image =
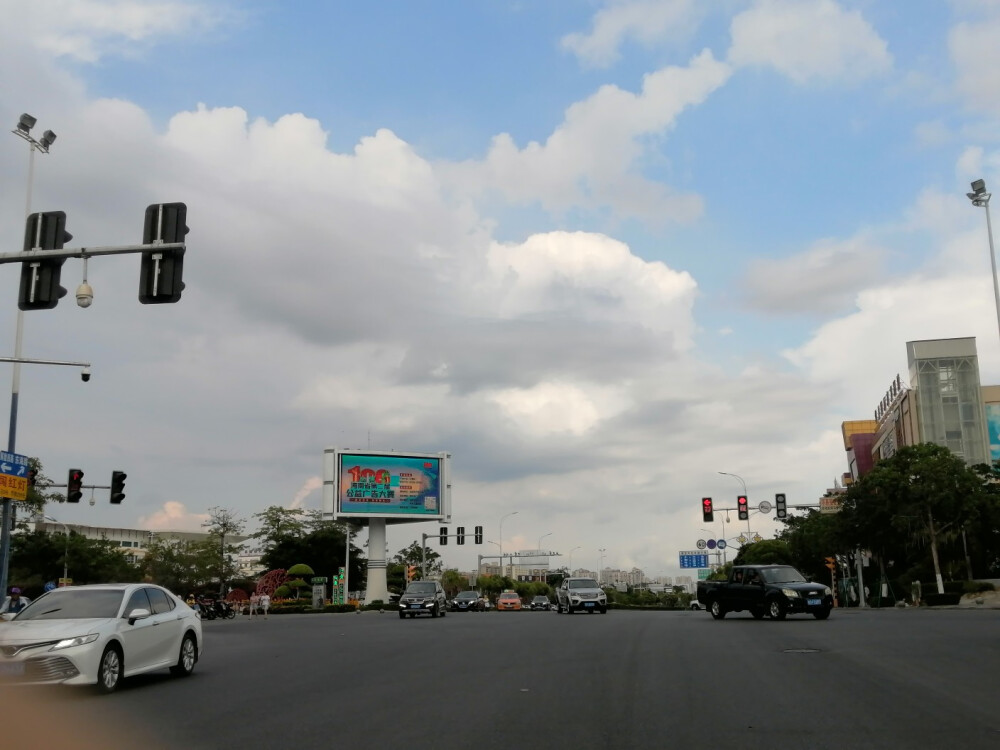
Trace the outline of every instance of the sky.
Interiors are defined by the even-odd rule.
[[[66,211],[71,248],[136,244],[148,204],[181,201],[189,208],[183,297],[176,305],[139,305],[137,255],[103,256],[88,261],[93,306],[74,304],[83,262],[66,260],[61,282],[69,291],[55,309],[24,313],[23,357],[92,363],[89,383],[72,366],[22,366],[15,451],[40,459],[46,475],[62,484],[70,467],[84,469],[84,484],[108,485],[115,468],[128,473],[125,503],[110,506],[106,489],[48,511],[66,524],[197,531],[212,506],[231,509],[255,529],[254,514],[272,505],[320,510],[323,449],[331,447],[451,454],[453,526],[484,526],[487,543],[440,548],[446,566],[472,570],[479,555],[541,547],[580,567],[642,568],[649,576],[681,574],[678,554],[709,538],[734,539],[746,526],[768,538],[780,527],[769,513],[704,526],[700,498],[733,508],[745,484],[752,508],[785,492],[789,505],[812,504],[848,470],[840,423],[870,417],[898,373],[906,380],[906,340],[976,337],[983,384],[1000,384],[1000,348],[985,217],[965,196],[973,179],[1000,180],[1000,0],[484,0],[368,3],[246,0],[0,0],[0,120],[13,129],[23,111],[58,136],[49,154],[35,154],[30,209]],[[21,251],[30,159],[24,140],[0,137],[0,248]],[[19,267],[0,267],[0,352],[13,357]],[[388,527],[390,555],[438,527],[426,522]]]

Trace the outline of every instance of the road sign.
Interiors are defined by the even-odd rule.
[[[708,568],[708,554],[695,551],[682,551],[679,553],[680,561],[680,566],[682,569],[689,568]]]
[[[0,496],[16,500],[26,500],[28,487],[28,472],[29,468],[28,457],[23,455],[5,452],[0,452]]]
[[[717,545],[718,549],[722,550],[726,549],[727,545],[726,541],[723,539],[721,539],[717,541]]]
[[[699,539],[696,544],[697,548],[700,550],[704,550],[708,545],[705,540]]]
[[[717,541],[713,539],[711,539],[707,541],[707,545],[708,549],[715,549],[717,546]]]
[[[737,538],[737,540],[741,545],[746,543],[747,541],[747,537],[742,534]]]
[[[754,533],[753,537],[752,538],[755,543],[759,543],[759,542],[763,541],[763,537],[758,533]]]
[[[761,513],[769,513],[772,507],[770,502],[766,500],[760,502],[758,508]]]
[[[707,580],[710,575],[712,571],[706,568],[707,569],[698,569],[698,580]]]

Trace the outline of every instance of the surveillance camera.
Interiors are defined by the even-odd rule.
[[[89,504],[92,506],[96,505],[95,504],[95,498],[92,496],[89,501]]]
[[[93,298],[93,288],[85,281],[79,285],[76,291],[77,304],[82,308],[87,308],[92,304]]]
[[[83,382],[89,382],[91,376],[90,367],[84,367],[81,371],[81,378]]]

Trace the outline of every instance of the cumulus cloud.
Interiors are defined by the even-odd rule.
[[[658,182],[645,179],[639,169],[639,157],[645,152],[643,138],[662,134],[671,128],[684,110],[700,104],[729,78],[730,68],[705,50],[691,60],[687,67],[670,66],[644,76],[641,92],[633,93],[608,84],[586,99],[569,106],[563,121],[543,143],[533,142],[520,149],[508,133],[495,136],[485,159],[448,170],[462,188],[475,191],[498,190],[509,200],[519,203],[537,202],[550,211],[561,212],[576,207],[591,209],[610,205],[622,217],[638,217],[651,222],[685,222],[695,220],[702,212],[701,198],[679,193]]]
[[[1000,12],[995,17],[974,23],[962,22],[953,27],[948,36],[948,45],[956,72],[958,89],[968,109],[1000,117],[1000,47],[996,44],[1000,35]]]
[[[155,531],[204,531],[202,524],[209,519],[209,513],[191,513],[184,504],[178,501],[169,501],[164,503],[161,509],[149,515],[139,517],[140,527]]]
[[[851,307],[858,292],[878,278],[886,250],[864,239],[859,238],[847,242],[821,241],[805,252],[783,259],[755,259],[750,263],[740,286],[752,308],[773,314],[804,313],[820,314],[842,311]]]
[[[853,81],[884,73],[892,67],[892,59],[887,44],[858,11],[848,11],[832,0],[756,0],[752,8],[737,15],[731,23],[732,44],[729,51],[729,61],[735,66],[769,66],[798,83],[803,84],[810,81]]]
[[[619,59],[619,46],[627,39],[631,38],[648,45],[659,41],[687,37],[696,25],[704,5],[693,0],[619,0],[596,12],[592,30],[587,34],[576,32],[564,36],[561,42],[562,47],[572,52],[586,65],[596,67],[606,67]]]

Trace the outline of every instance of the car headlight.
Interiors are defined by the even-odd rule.
[[[100,634],[95,633],[87,635],[62,640],[52,646],[51,650],[57,650],[84,645],[91,643],[97,640]]]
[[[799,598],[799,592],[791,589],[783,588],[782,592],[786,597],[791,598]]]
[[[832,589],[828,586],[824,588],[824,594],[828,596],[832,596]]]

